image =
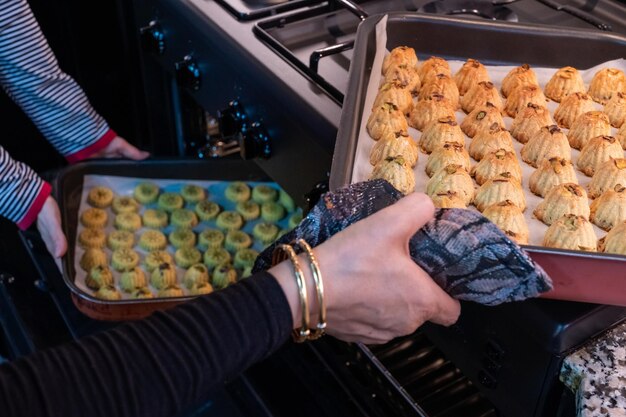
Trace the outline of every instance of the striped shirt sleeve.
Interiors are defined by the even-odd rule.
[[[68,161],[73,162],[83,159],[105,147],[116,135],[109,127],[105,120],[94,110],[80,86],[67,74],[62,71],[39,26],[26,0],[0,0],[0,82],[7,93],[23,110],[47,139]]]
[[[29,167],[25,164],[21,162],[13,160],[4,149],[0,146],[0,216],[4,217],[14,222],[23,230],[29,227],[36,218],[51,190],[50,185],[44,181]]]

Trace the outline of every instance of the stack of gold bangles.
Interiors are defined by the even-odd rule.
[[[299,239],[291,244],[280,244],[274,249],[272,262],[274,265],[288,258],[292,263],[298,288],[300,301],[302,312],[302,318],[301,327],[294,330],[293,337],[295,341],[299,343],[309,340],[313,340],[319,338],[325,333],[326,323],[326,310],[324,300],[324,291],[322,277],[319,265],[311,247],[304,239]],[[298,247],[307,255],[315,286],[317,299],[319,308],[319,315],[318,322],[315,328],[310,328],[310,317],[306,283],[304,275],[299,263],[294,246]]]

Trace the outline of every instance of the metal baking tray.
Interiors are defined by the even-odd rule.
[[[402,45],[413,46],[420,58],[436,55],[449,59],[465,60],[472,57],[490,65],[518,65],[525,62],[532,66],[561,67],[568,65],[580,68],[588,68],[610,60],[626,57],[626,37],[598,31],[558,28],[536,25],[501,22],[490,22],[450,17],[426,15],[418,13],[389,13],[387,25],[387,50]],[[527,252],[553,279],[554,289],[543,296],[547,298],[626,306],[626,256],[556,249],[534,246],[524,246]],[[366,94],[376,49],[376,26],[382,15],[370,17],[361,23],[358,29],[350,69],[347,93],[344,100],[330,176],[330,189],[334,190],[350,183]]]
[[[108,301],[99,299],[85,292],[74,283],[76,272],[74,268],[74,244],[78,227],[78,216],[84,175],[108,175],[147,178],[232,181],[236,180],[247,181],[270,181],[266,174],[252,162],[223,159],[206,161],[202,160],[168,159],[169,160],[125,161],[120,160],[90,161],[73,165],[61,171],[53,183],[54,194],[59,204],[62,217],[63,228],[69,243],[68,251],[62,261],[64,282],[70,290],[72,300],[78,309],[87,316],[100,320],[131,320],[143,318],[155,311],[167,308],[194,298],[189,296],[185,297]]]

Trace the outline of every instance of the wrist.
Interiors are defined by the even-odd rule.
[[[292,326],[294,329],[300,327],[302,322],[302,309],[299,295],[299,291],[295,276],[295,272],[293,266],[289,260],[286,260],[273,267],[268,271],[275,277],[283,291],[289,304],[292,315]],[[313,276],[306,255],[300,254],[297,261],[300,263],[305,282],[307,293],[308,307],[311,325],[314,329],[319,316],[319,304],[317,298]]]

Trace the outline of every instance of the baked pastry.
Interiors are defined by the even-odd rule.
[[[203,295],[208,294],[213,292],[213,288],[211,284],[207,283],[203,284],[200,284],[189,289],[190,296],[191,295]]]
[[[521,183],[522,181],[522,172],[515,153],[509,150],[503,149],[499,149],[486,155],[471,169],[470,174],[476,181],[478,185],[481,185],[488,180],[495,178],[501,173],[508,172]]]
[[[422,86],[426,84],[431,81],[433,77],[437,76],[439,74],[443,74],[451,76],[451,72],[450,67],[448,63],[445,59],[438,57],[432,56],[424,61],[418,67],[418,74],[421,80]]]
[[[613,127],[620,128],[626,121],[626,92],[616,92],[607,102],[604,107],[604,112],[608,115],[610,122]]]
[[[571,161],[571,150],[566,135],[555,125],[541,127],[539,132],[535,136],[531,137],[527,143],[523,145],[520,152],[522,160],[536,168],[538,167],[542,160],[557,157]]]
[[[544,90],[545,96],[554,101],[559,102],[566,96],[572,93],[579,92],[583,93],[586,91],[582,77],[576,68],[567,66],[556,71],[546,85]]]
[[[140,258],[138,254],[134,250],[127,248],[121,248],[112,252],[111,261],[111,266],[117,271],[122,272],[131,270],[135,268],[139,263]]]
[[[423,131],[428,124],[441,118],[449,117],[456,120],[454,107],[442,94],[433,94],[418,101],[414,106],[408,118],[408,124],[413,127],[421,131]],[[398,131],[396,128],[393,132]]]
[[[481,212],[489,206],[509,200],[523,211],[526,209],[526,199],[520,182],[509,173],[503,173],[494,178],[489,180],[482,184],[477,191],[475,196],[473,202],[477,209]]]
[[[111,189],[107,187],[101,186],[97,186],[90,189],[87,198],[87,202],[91,205],[97,208],[105,208],[111,205],[114,197],[114,195]]]
[[[150,289],[146,287],[141,287],[143,288],[137,288],[132,291],[130,295],[131,299],[149,299],[154,297],[154,296],[150,290]]]
[[[510,200],[506,200],[492,205],[485,208],[482,214],[492,222],[498,226],[510,239],[519,244],[528,244],[529,234],[529,229],[522,210]]]
[[[82,224],[86,227],[96,228],[100,228],[105,227],[108,219],[107,211],[97,208],[89,208],[81,213],[80,220]]]
[[[481,81],[470,88],[461,99],[460,102],[462,110],[470,114],[476,107],[485,105],[487,103],[492,103],[496,108],[501,109],[503,108],[503,103],[497,89],[494,84],[488,81]]]
[[[480,161],[485,155],[496,151],[500,149],[504,149],[507,151],[514,152],[512,137],[508,131],[503,127],[495,123],[487,129],[482,130],[475,135],[469,146],[469,155],[477,161]]]
[[[405,116],[393,103],[384,103],[381,105],[373,108],[366,125],[367,131],[372,139],[377,140],[386,134],[393,134],[400,131],[401,132],[408,131],[409,125]]]
[[[291,229],[295,228],[302,220],[303,218],[303,214],[301,211],[297,211],[289,217],[288,223],[288,227]],[[279,234],[279,236],[277,238],[281,236]]]
[[[585,217],[572,214],[567,214],[554,221],[545,233],[542,245],[547,247],[576,250],[590,251],[594,252],[597,251],[597,243],[595,234],[592,225]]]
[[[604,104],[617,92],[626,92],[626,76],[623,71],[615,68],[605,68],[598,71],[593,77],[589,87],[588,93],[594,101]]]
[[[192,184],[186,184],[181,187],[181,195],[184,200],[188,203],[196,203],[206,198],[206,191],[202,187]]]
[[[598,197],[606,191],[613,188],[618,184],[626,184],[626,159],[622,158],[607,161],[601,164],[596,170],[588,186],[589,194],[590,198],[594,199]]]
[[[278,200],[281,205],[289,212],[293,212],[297,208],[295,203],[292,197],[287,193],[284,190],[280,189],[279,192],[279,198]]]
[[[183,247],[178,249],[177,249],[174,255],[174,258],[176,265],[182,268],[187,268],[202,261],[202,255],[200,251],[194,247]]]
[[[216,225],[219,228],[225,230],[235,230],[239,229],[243,226],[244,222],[242,215],[234,211],[223,211],[217,216]]]
[[[434,150],[429,156],[425,168],[426,174],[430,177],[442,168],[448,165],[455,164],[459,165],[468,172],[470,171],[470,156],[462,143],[450,142],[446,142],[440,147]]]
[[[548,159],[544,159],[538,164],[538,168],[532,173],[529,179],[529,189],[535,194],[543,197],[556,185],[566,183],[578,183],[575,171],[572,162],[567,159],[557,157],[553,157]]]
[[[103,229],[85,228],[80,233],[78,237],[78,241],[80,245],[84,248],[104,248],[106,240],[106,235]]]
[[[608,117],[605,113],[598,111],[591,111],[583,114],[576,119],[572,125],[567,135],[571,147],[579,150],[583,148],[592,138],[611,134],[611,128]]]
[[[158,290],[177,284],[177,280],[175,268],[171,263],[162,263],[152,270],[150,278],[150,284]]]
[[[428,182],[426,188],[426,193],[432,198],[443,193],[456,192],[466,206],[471,202],[475,191],[473,182],[469,174],[461,165],[456,164],[452,164],[444,167],[435,173]]]
[[[593,176],[595,171],[602,163],[612,159],[618,159],[623,157],[624,153],[618,140],[612,136],[598,136],[591,139],[582,149],[577,161],[577,166],[586,176]]]
[[[622,148],[626,150],[626,123],[624,123],[620,128],[616,134],[616,138],[620,141]]]
[[[403,64],[391,67],[384,76],[384,83],[394,82],[399,84],[410,92],[412,96],[417,96],[420,90],[421,85],[421,81],[416,67]]]
[[[171,212],[170,221],[172,226],[182,228],[193,228],[198,224],[198,220],[197,216],[193,211],[186,209],[180,208],[182,209],[175,209]]]
[[[402,87],[402,84],[396,81],[384,83],[379,89],[373,104],[374,108],[381,106],[386,103],[390,103],[394,105],[404,114],[409,114],[413,105],[412,93],[407,89]]]
[[[122,230],[114,230],[108,235],[107,240],[107,246],[112,250],[123,248],[132,248],[134,244],[135,240],[133,232]]]
[[[144,272],[141,268],[137,267],[129,271],[123,272],[120,276],[120,288],[125,292],[130,293],[136,289],[146,287],[148,284],[148,282]]]
[[[208,200],[204,200],[199,202],[195,205],[194,210],[200,221],[208,221],[215,218],[219,213],[221,209],[217,203]]]
[[[486,81],[490,81],[490,79],[486,67],[478,61],[474,59],[468,59],[454,76],[454,80],[461,95],[465,95],[470,88],[480,82]]]
[[[233,263],[234,267],[237,268],[243,269],[247,267],[252,267],[255,261],[259,254],[258,252],[252,249],[241,249],[236,252],[234,256]]]
[[[139,240],[139,246],[143,249],[147,251],[158,250],[164,250],[167,246],[167,239],[165,235],[161,231],[155,230],[146,230],[141,236]]]
[[[242,279],[245,278],[249,277],[252,275],[252,271],[253,267],[249,266],[246,266],[245,268],[244,266],[241,277]]]
[[[274,202],[266,202],[261,205],[261,218],[267,222],[277,222],[286,216],[286,212],[283,206],[278,203]]]
[[[161,264],[170,264],[174,261],[172,257],[166,250],[156,250],[147,254],[144,259],[143,263],[146,268],[148,272],[151,272]]]
[[[546,106],[547,101],[540,87],[535,85],[523,85],[525,86],[520,86],[511,91],[505,103],[504,110],[510,117],[515,118],[518,112],[526,108],[530,103],[539,106]]]
[[[618,224],[626,221],[626,187],[621,184],[617,184],[614,188],[606,191],[599,197],[592,202],[590,210],[590,220],[595,224],[601,228],[608,231]]]
[[[185,273],[183,277],[183,284],[189,289],[195,286],[198,286],[204,284],[208,284],[209,280],[209,272],[207,267],[201,263],[197,263],[199,264],[192,265]]]
[[[227,233],[225,239],[225,248],[229,250],[234,251],[244,248],[250,247],[253,243],[252,238],[248,234],[241,230],[232,230]],[[275,225],[276,229],[277,234],[278,229]],[[261,224],[269,224],[267,223],[258,223]],[[258,224],[254,226],[256,228]]]
[[[508,97],[511,92],[518,87],[531,85],[538,86],[537,76],[527,63],[512,69],[503,79],[501,85],[501,90],[504,97]]]
[[[529,102],[527,106],[519,111],[513,121],[511,128],[511,135],[519,142],[523,144],[528,142],[528,140],[539,132],[543,126],[555,125],[548,108],[544,106],[540,106]]]
[[[174,229],[169,235],[168,238],[170,242],[175,248],[190,247],[195,246],[196,240],[196,235],[192,230],[184,228]]]
[[[184,204],[184,201],[181,195],[176,193],[170,192],[167,192],[160,194],[157,200],[158,207],[161,209],[171,213],[173,210],[182,208]]]
[[[453,79],[449,75],[443,74],[437,74],[428,82],[422,85],[419,96],[421,98],[434,94],[441,94],[450,102],[455,109],[459,108],[459,91],[457,86]]]
[[[205,251],[210,248],[218,248],[222,246],[225,240],[225,236],[223,232],[219,230],[215,229],[204,229],[198,236],[198,247]]]
[[[99,265],[103,266],[107,266],[108,264],[106,253],[101,249],[95,248],[87,248],[81,257],[79,264],[84,271],[88,272],[94,267]]]
[[[504,128],[505,124],[499,109],[491,103],[489,101],[483,105],[477,106],[464,118],[461,124],[461,129],[468,137],[473,138],[480,130],[487,129],[495,124]]]
[[[95,293],[95,297],[101,299],[109,301],[115,301],[121,299],[121,294],[114,286],[110,285],[108,286],[103,286],[98,289]]]
[[[143,226],[151,228],[165,228],[168,224],[168,217],[166,212],[162,210],[156,209],[148,209],[143,212],[142,218]]]
[[[273,242],[276,238],[279,231],[279,227],[272,223],[267,223],[261,222],[256,224],[253,228],[252,233],[255,239],[257,239],[263,243],[266,244]],[[235,249],[240,249],[239,247]]]
[[[212,286],[216,289],[221,289],[226,287],[231,284],[235,283],[237,279],[237,272],[231,265],[227,264],[223,264],[216,267],[213,272],[211,279]]]
[[[180,287],[176,285],[172,285],[162,289],[158,291],[157,296],[161,298],[181,297],[185,295],[183,291]]]
[[[140,205],[133,197],[127,196],[118,196],[113,198],[112,205],[113,212],[116,214],[127,213],[136,213],[139,209]]]
[[[563,216],[569,214],[583,217],[587,220],[590,215],[590,211],[587,194],[583,187],[575,183],[562,183],[551,188],[546,194],[545,199],[538,204],[533,213],[536,218],[547,225],[550,225]]]
[[[217,265],[225,264],[230,262],[232,258],[229,252],[223,248],[220,247],[216,248],[209,248],[203,255],[203,261],[206,266],[212,271]]]
[[[563,128],[570,128],[576,119],[581,115],[587,112],[596,110],[593,101],[589,95],[582,93],[572,93],[561,100],[561,101],[554,113],[554,119],[559,126]]]
[[[268,185],[260,184],[253,187],[252,192],[252,200],[259,204],[276,201],[278,198],[278,190]]]
[[[140,203],[145,205],[150,204],[156,201],[158,197],[159,192],[159,188],[156,184],[149,182],[141,182],[134,188],[133,193],[134,198]]]
[[[260,205],[255,202],[250,200],[248,201],[240,202],[236,204],[235,210],[242,216],[244,220],[248,221],[253,220],[259,217],[261,213]]]
[[[124,212],[116,215],[114,222],[114,226],[119,230],[124,230],[134,232],[141,228],[142,224],[141,222],[141,218],[138,213],[132,212]]]
[[[417,145],[413,139],[406,132],[397,132],[394,134],[387,134],[373,145],[370,155],[370,164],[374,166],[388,157],[393,157],[399,155],[403,157],[408,165],[412,167],[416,165],[418,160],[418,152]]]
[[[388,73],[390,69],[401,67],[405,67],[416,68],[418,63],[418,59],[414,49],[410,47],[406,46],[399,46],[392,49],[389,54],[385,56],[382,66],[382,74],[384,75]]]
[[[85,285],[89,288],[93,290],[98,290],[100,287],[113,285],[114,281],[113,275],[111,271],[108,266],[104,265],[97,265],[92,267],[89,272],[85,278]]]
[[[407,194],[414,191],[415,185],[415,179],[414,174],[410,167],[407,164],[402,156],[398,156],[394,157],[388,157],[378,163],[374,168],[370,178],[371,179],[381,178],[386,180],[399,191],[405,194]]]
[[[239,181],[235,181],[230,183],[226,188],[224,193],[226,198],[230,201],[237,202],[246,201],[250,199],[251,194],[251,190],[249,186],[244,182]]]
[[[606,236],[605,236],[598,241],[598,250],[602,252],[626,255],[626,222],[622,222],[611,229]]]
[[[461,145],[465,145],[465,136],[453,117],[445,117],[432,122],[424,129],[419,140],[419,146],[422,151],[429,154],[446,143],[457,143]]]
[[[468,205],[465,200],[460,194],[455,191],[444,191],[430,196],[432,200],[435,207],[440,208],[467,208]]]

